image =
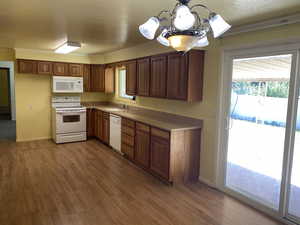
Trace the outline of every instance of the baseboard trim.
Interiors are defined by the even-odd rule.
[[[38,138],[34,138],[24,139],[20,139],[18,138],[17,137],[16,142],[23,142],[36,141],[45,140],[49,140],[52,138],[50,137],[39,137]]]
[[[205,178],[204,178],[200,176],[199,175],[199,180],[200,182],[205,184],[212,188],[216,189],[217,188],[216,184],[213,183]]]

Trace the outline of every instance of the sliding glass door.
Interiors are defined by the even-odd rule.
[[[297,49],[264,52],[261,48],[258,52],[244,51],[227,53],[225,78],[223,78],[223,103],[226,110],[223,111],[224,120],[222,132],[222,151],[224,160],[223,171],[223,190],[259,208],[264,209],[274,215],[296,222],[300,222],[300,110],[297,111],[299,91],[299,53]]]

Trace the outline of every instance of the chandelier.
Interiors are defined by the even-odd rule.
[[[165,46],[172,46],[175,50],[186,52],[195,47],[204,47],[209,45],[209,42],[207,38],[207,33],[212,32],[215,39],[230,29],[231,26],[219,15],[213,12],[207,7],[201,4],[197,4],[190,7],[189,4],[190,0],[177,0],[177,3],[172,11],[166,10],[161,11],[156,17],[152,17],[145,23],[139,26],[140,33],[147,39],[153,40],[158,29],[160,33],[156,39],[161,44]],[[203,8],[208,11],[208,18],[203,18],[194,10],[199,7]],[[164,15],[168,17],[161,17]],[[165,23],[169,25],[162,25]]]

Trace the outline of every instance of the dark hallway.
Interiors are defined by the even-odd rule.
[[[16,125],[15,121],[12,120],[11,103],[10,86],[10,82],[9,69],[5,68],[0,68],[0,141],[3,140],[15,140],[16,136]]]

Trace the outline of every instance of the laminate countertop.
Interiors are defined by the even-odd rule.
[[[203,122],[202,120],[181,116],[167,113],[144,109],[125,109],[114,106],[108,105],[99,105],[95,106],[85,106],[88,108],[92,108],[96,109],[113,114],[129,119],[139,122],[147,124],[158,128],[170,131],[189,130],[197,129],[202,128]]]

